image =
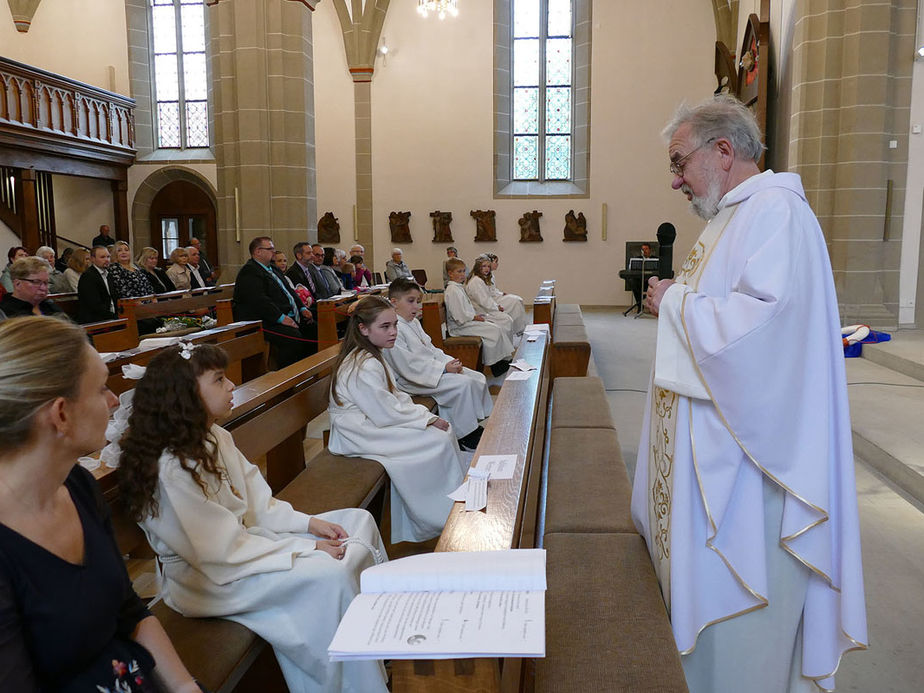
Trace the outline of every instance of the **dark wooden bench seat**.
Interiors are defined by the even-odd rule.
[[[546,628],[546,657],[535,661],[535,693],[602,691],[617,693],[680,693],[688,691],[667,615],[645,544],[640,535],[629,533],[552,533],[545,536],[547,557]]]

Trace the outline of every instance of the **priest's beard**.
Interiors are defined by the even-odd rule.
[[[707,221],[711,220],[718,212],[718,205],[722,197],[721,183],[716,175],[710,175],[706,183],[707,192],[705,196],[698,196],[693,193],[691,188],[686,184],[681,185],[681,191],[692,196],[690,203],[690,207],[694,214]]]

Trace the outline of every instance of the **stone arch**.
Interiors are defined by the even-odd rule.
[[[132,203],[131,220],[133,248],[152,245],[150,235],[150,214],[151,204],[158,192],[170,183],[177,181],[184,181],[198,187],[206,193],[217,212],[217,192],[211,182],[194,170],[181,166],[167,166],[158,169],[146,177],[136,192]]]

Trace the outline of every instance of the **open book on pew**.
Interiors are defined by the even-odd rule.
[[[444,552],[412,556],[368,568],[361,575],[361,592],[349,606],[328,649],[331,660],[394,659],[440,659],[482,657],[543,657],[545,653],[545,551],[541,549],[471,552]]]

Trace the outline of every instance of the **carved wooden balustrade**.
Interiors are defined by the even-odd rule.
[[[133,99],[0,57],[0,143],[11,147],[124,166],[130,165],[135,158]]]

